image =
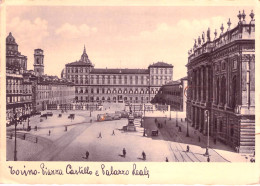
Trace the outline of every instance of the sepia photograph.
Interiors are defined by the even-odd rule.
[[[104,162],[237,162],[255,163],[255,11],[253,6],[139,6],[6,6],[6,31],[5,35],[6,55],[5,67],[6,89],[6,161],[61,161]]]

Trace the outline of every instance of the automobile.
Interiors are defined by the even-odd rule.
[[[33,115],[41,115],[41,112],[37,111],[33,113],[35,114]]]
[[[53,116],[53,113],[51,112],[47,112],[47,116]]]
[[[74,119],[75,118],[75,114],[70,114],[68,117],[68,119]]]
[[[158,136],[158,130],[152,130],[152,136]]]
[[[39,117],[46,117],[46,119],[48,115],[47,114],[43,114]]]

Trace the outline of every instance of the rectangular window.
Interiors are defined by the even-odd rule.
[[[127,84],[127,76],[125,76],[124,79],[124,84]]]
[[[110,76],[109,75],[107,80],[109,85],[110,83]]]
[[[97,84],[99,84],[99,75],[96,76],[97,80]]]
[[[113,83],[116,84],[116,76],[114,76],[113,79]]]

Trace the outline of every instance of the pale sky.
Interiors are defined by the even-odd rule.
[[[73,62],[80,59],[85,44],[87,53],[90,59],[96,68],[147,68],[150,64],[161,61],[174,65],[173,76],[174,80],[184,77],[187,73],[186,65],[188,58],[187,51],[193,47],[194,40],[201,36],[203,31],[206,33],[209,26],[211,29],[211,39],[214,38],[213,34],[216,28],[219,35],[222,22],[226,31],[229,17],[231,20],[231,28],[235,27],[238,22],[238,11],[244,9],[246,14],[246,22],[250,21],[249,13],[251,13],[252,7],[175,7],[143,7],[139,6],[121,7],[78,7],[72,6],[68,7],[34,6],[9,6],[7,9],[7,20],[6,37],[11,31],[19,46],[19,51],[24,55],[28,57],[28,69],[33,69],[33,55],[34,49],[39,48],[43,49],[45,56],[44,61],[46,74],[59,76],[66,63]]]

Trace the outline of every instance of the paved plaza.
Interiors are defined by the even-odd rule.
[[[95,161],[138,162],[138,161],[165,162],[167,157],[169,162],[207,162],[207,156],[205,156],[207,136],[204,136],[189,126],[189,137],[186,137],[187,129],[187,125],[185,121],[184,114],[178,113],[178,127],[176,127],[176,114],[172,113],[170,118],[169,112],[147,112],[144,120],[144,128],[141,127],[141,118],[135,119],[136,132],[126,132],[121,129],[129,123],[125,117],[119,120],[96,122],[97,114],[104,113],[113,113],[118,110],[122,110],[126,109],[124,104],[104,104],[103,111],[93,111],[90,116],[90,111],[70,111],[63,113],[61,118],[57,116],[62,112],[58,110],[53,111],[53,116],[43,119],[40,123],[40,115],[29,118],[32,130],[28,132],[22,129],[26,128],[28,124],[27,122],[17,125],[17,156],[18,160],[27,161]],[[226,145],[219,142],[216,145],[211,138],[210,143],[209,154],[210,162],[248,162],[252,156],[251,154],[239,154]],[[7,160],[13,160],[14,144],[14,126],[7,127]],[[69,114],[75,114],[75,120],[68,119]],[[158,136],[152,136],[152,130],[158,130]],[[123,148],[126,148],[126,157],[123,156]],[[143,159],[142,152],[146,153],[146,160]],[[86,151],[90,152],[87,159],[86,156]],[[162,127],[158,128],[158,122]],[[189,146],[189,152],[187,152],[187,146]],[[37,126],[37,131],[34,127]],[[144,134],[144,129],[145,127],[145,137]]]

